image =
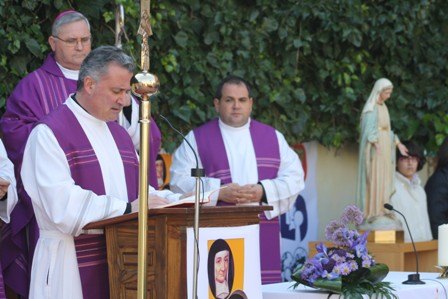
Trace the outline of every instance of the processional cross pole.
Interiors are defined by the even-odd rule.
[[[124,8],[122,4],[118,4],[115,14],[115,46],[121,49],[122,47],[122,43],[121,39],[123,35],[124,35],[126,39],[128,39],[124,26],[125,21],[125,17]]]
[[[150,23],[150,0],[141,0],[141,15],[139,28],[137,34],[142,36],[141,53],[141,67],[142,71],[134,76],[136,82],[132,84],[132,93],[141,99],[140,108],[140,144],[139,191],[138,237],[138,270],[137,293],[137,298],[142,299],[146,298],[147,292],[147,234],[148,212],[148,166],[151,114],[151,110],[150,97],[157,93],[160,85],[159,80],[155,75],[149,73],[150,61],[150,49],[148,43],[148,38],[152,35],[152,31]]]

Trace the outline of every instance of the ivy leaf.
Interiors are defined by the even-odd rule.
[[[175,115],[184,121],[184,122],[189,123],[190,123],[191,115],[191,109],[187,106],[181,106],[179,109],[172,111],[174,114]]]
[[[256,19],[259,15],[259,11],[257,10],[253,10],[255,11],[252,11],[249,17],[249,21],[251,21],[251,22],[256,20]]]
[[[174,37],[176,44],[183,48],[186,48],[188,40],[188,35],[183,31],[179,31]]]
[[[268,32],[272,32],[276,30],[277,30],[278,26],[278,22],[276,19],[270,18],[265,17],[263,20],[262,26],[262,30]]]
[[[39,44],[35,39],[31,38],[25,41],[25,44],[28,49],[35,57],[39,57],[39,59],[42,55],[41,54],[41,49]]]
[[[215,31],[209,31],[211,32],[207,32],[204,36],[204,43],[207,45],[212,45],[210,44],[215,43],[219,42],[219,34]]]
[[[27,58],[23,56],[18,56],[18,55],[11,58],[11,63],[10,61],[11,68],[16,75],[22,75],[27,73]]]

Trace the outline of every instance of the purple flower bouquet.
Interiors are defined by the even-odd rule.
[[[363,219],[362,212],[354,204],[346,207],[342,216],[339,220],[331,221],[327,226],[325,231],[326,239],[334,244],[336,247],[327,248],[322,242],[316,246],[317,254],[313,257],[309,259],[299,268],[293,273],[292,278],[296,281],[295,288],[300,284],[336,293],[343,294],[345,298],[362,298],[363,293],[370,297],[375,294],[379,296],[378,298],[398,298],[391,292],[394,290],[390,285],[390,283],[382,281],[389,272],[388,265],[377,263],[368,252],[366,245],[368,232],[361,234],[355,229],[351,229],[350,226],[356,227],[362,223]]]

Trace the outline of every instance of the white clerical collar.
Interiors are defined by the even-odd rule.
[[[248,130],[250,126],[251,119],[249,118],[247,123],[240,127],[233,127],[226,124],[219,118],[219,127],[224,130],[229,131],[239,131]]]
[[[216,296],[216,298],[227,298],[227,297],[229,294],[229,289],[228,284],[226,279],[223,283],[220,283],[215,280]]]
[[[78,103],[71,97],[75,96],[76,95],[70,95],[68,99],[66,100],[65,104],[74,112],[81,117],[93,123],[95,123],[99,125],[106,124],[106,122],[95,117],[90,114]]]
[[[65,78],[78,81],[79,76],[79,70],[71,70],[64,67],[57,62],[56,63],[62,72]]]

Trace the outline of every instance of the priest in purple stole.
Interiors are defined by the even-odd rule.
[[[91,37],[89,21],[81,13],[74,11],[65,11],[58,15],[53,23],[52,34],[48,39],[52,50],[40,68],[34,71],[20,81],[7,101],[6,110],[0,122],[3,138],[8,155],[14,164],[20,200],[11,215],[11,223],[5,226],[2,233],[1,250],[1,261],[3,268],[5,283],[15,292],[23,297],[27,297],[30,279],[30,269],[33,255],[39,232],[30,199],[23,187],[19,174],[21,168],[24,148],[28,137],[33,127],[46,115],[64,103],[68,96],[76,91],[76,84],[81,63],[91,50]],[[125,127],[137,148],[139,144],[138,115],[138,104],[134,99],[129,109],[135,109],[127,119],[122,112],[118,119],[119,124]],[[161,142],[161,134],[155,122],[151,122],[151,145],[150,162],[154,165]],[[150,165],[150,177],[152,186],[157,186],[155,167]]]
[[[229,76],[222,81],[217,89],[214,100],[214,105],[219,117],[208,122],[189,133],[186,137],[195,150],[199,154],[200,166],[204,168],[207,180],[211,182],[218,180],[220,184],[228,187],[220,190],[218,205],[250,205],[265,204],[273,206],[273,211],[267,211],[260,219],[260,247],[262,283],[273,283],[281,281],[280,235],[279,229],[278,216],[288,211],[293,205],[298,194],[304,187],[304,173],[298,155],[290,148],[282,134],[273,128],[250,118],[253,102],[250,92],[250,85],[243,79],[236,76]],[[195,159],[193,154],[184,141],[174,154],[171,170],[171,187],[174,192],[188,192],[194,190],[195,180],[190,177],[190,169],[195,167]]]
[[[138,210],[138,160],[132,140],[124,128],[118,125],[116,121],[124,105],[130,100],[130,80],[133,74],[134,64],[131,58],[120,49],[110,46],[102,46],[92,51],[85,59],[81,66],[76,93],[70,96],[65,103],[43,118],[30,134],[25,148],[21,173],[25,190],[30,195],[40,233],[32,265],[30,291],[30,298],[109,298],[109,284],[104,234],[102,230],[84,231],[83,227],[90,222],[101,220]],[[150,187],[151,192],[149,204],[152,207],[178,200],[179,196],[168,191],[156,191]]]

